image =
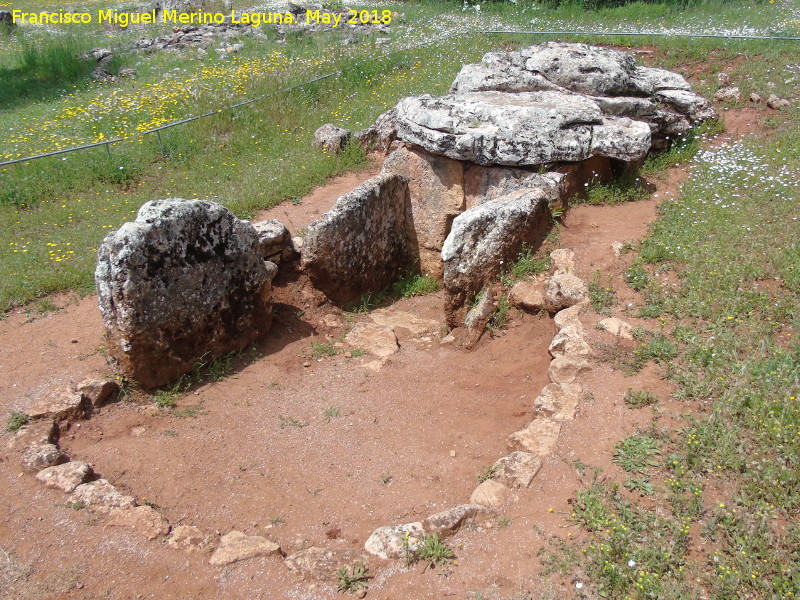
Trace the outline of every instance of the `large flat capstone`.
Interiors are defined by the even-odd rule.
[[[107,236],[99,249],[95,278],[100,308],[107,333],[109,353],[118,360],[123,371],[147,388],[163,385],[190,371],[199,357],[208,358],[245,347],[270,329],[271,317],[271,274],[259,254],[259,239],[252,225],[235,217],[229,210],[214,202],[173,198],[148,202],[142,206],[135,221],[127,223]]]

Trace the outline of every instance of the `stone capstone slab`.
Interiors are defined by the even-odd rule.
[[[258,252],[259,242],[256,231],[249,222],[240,220],[224,207],[214,202],[173,198],[148,202],[140,208],[136,219],[108,235],[100,246],[95,277],[100,307],[108,338],[109,353],[119,362],[122,370],[146,388],[163,385],[190,371],[200,356],[210,359],[217,355],[243,348],[268,331],[271,323],[271,275]]]
[[[381,174],[371,178],[337,200],[332,209],[310,224],[301,249],[301,264],[314,285],[335,302],[348,302],[359,298],[364,294],[382,290],[415,263],[413,223],[410,195],[407,178],[398,174]]]

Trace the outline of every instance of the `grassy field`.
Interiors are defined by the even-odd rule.
[[[532,44],[555,36],[485,35],[468,31],[505,28],[768,35],[797,35],[800,30],[800,1],[698,2],[684,8],[670,4],[631,4],[616,9],[586,10],[577,2],[554,8],[522,2],[478,5],[424,2],[384,4],[399,13],[388,47],[375,47],[374,36],[343,46],[340,35],[294,36],[283,45],[273,38],[245,41],[245,49],[234,57],[199,59],[193,54],[120,55],[116,67],[136,66],[138,78],[105,85],[87,81],[85,66],[54,81],[46,57],[25,57],[25,38],[39,44],[118,45],[125,39],[103,32],[79,41],[36,29],[0,39],[0,131],[0,160],[118,136],[126,140],[112,147],[110,158],[99,148],[0,169],[0,311],[63,289],[91,290],[96,248],[105,234],[131,218],[143,201],[170,196],[212,198],[243,216],[303,194],[335,173],[360,168],[366,159],[355,146],[339,158],[309,150],[314,129],[328,121],[357,130],[407,94],[445,92],[461,64],[477,60],[486,51]],[[763,125],[757,136],[679,157],[691,161],[691,175],[679,198],[664,205],[652,232],[638,247],[626,281],[644,297],[633,313],[660,319],[660,330],[640,333],[640,347],[621,368],[636,369],[649,360],[659,361],[691,415],[680,428],[666,427],[648,390],[631,390],[630,410],[654,410],[652,425],[617,444],[614,459],[629,475],[619,482],[588,474],[569,517],[583,542],[555,540],[544,558],[554,576],[571,578],[578,598],[794,598],[800,594],[800,346],[800,112],[796,104],[781,112],[763,110]],[[677,37],[580,36],[556,38],[649,48],[653,64],[696,74],[695,89],[710,96],[719,86],[716,74],[725,69],[743,92],[796,97],[800,75],[799,42]],[[165,157],[153,136],[141,136],[142,129],[272,91],[269,99],[164,132]],[[341,68],[341,74],[289,92],[278,90]],[[398,50],[438,37],[441,42],[407,51]],[[676,275],[680,286],[660,284],[666,272]]]

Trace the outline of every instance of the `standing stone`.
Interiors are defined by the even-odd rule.
[[[554,200],[560,196],[565,174],[550,172],[541,174],[536,172],[523,169],[502,167],[485,167],[478,165],[470,165],[465,169],[464,182],[465,207],[469,209],[484,203],[507,195],[521,189],[541,188],[548,197]]]
[[[454,218],[465,209],[463,163],[441,156],[433,155],[420,149],[401,147],[388,156],[383,167],[383,173],[396,173],[408,177],[414,227],[416,231],[421,272],[441,279],[443,268],[440,253]]]
[[[374,124],[358,132],[354,135],[355,139],[360,143],[365,150],[373,150],[384,153],[388,152],[391,145],[397,138],[397,112],[395,107],[378,116]]]
[[[415,263],[411,204],[407,178],[397,174],[381,174],[371,178],[337,200],[332,209],[310,224],[301,250],[301,264],[315,286],[335,302],[346,302],[360,298],[363,294],[382,290]]]
[[[118,360],[123,370],[147,389],[163,385],[190,371],[200,356],[210,359],[220,354],[241,349],[269,330],[271,319],[271,277],[258,251],[258,236],[250,223],[238,219],[223,206],[209,201],[169,199],[147,202],[139,211],[136,221],[127,223],[107,236],[99,250],[95,277],[101,311],[108,336],[109,353]]]
[[[541,190],[520,190],[507,196],[482,204],[464,212],[455,219],[450,233],[442,249],[442,257],[444,264],[444,284],[449,295],[447,310],[448,323],[452,326],[460,325],[458,312],[466,300],[499,273],[503,265],[515,258],[524,243],[533,244],[544,232],[548,223],[548,210],[547,199]]]

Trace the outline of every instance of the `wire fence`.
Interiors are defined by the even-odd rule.
[[[791,41],[800,41],[800,37],[784,36],[762,36],[676,33],[670,32],[616,32],[545,30],[534,31],[528,30],[472,30],[469,34],[492,35],[548,35],[596,37],[613,37],[617,36],[632,37],[704,38]],[[141,132],[141,136],[156,134],[161,154],[164,155],[164,147],[160,131],[219,114],[225,111],[234,110],[285,93],[302,88],[313,83],[341,74],[344,70],[340,69],[303,82],[231,105],[222,107],[197,115],[191,116]],[[125,138],[116,138],[2,162],[0,162],[0,167],[4,167],[68,153],[104,146],[109,157],[111,157],[111,145],[126,141]],[[457,33],[450,34],[385,54],[382,58],[387,58],[401,53],[408,52],[427,46],[443,42]],[[354,68],[364,60],[354,61],[350,68]],[[463,35],[464,31],[457,34]]]

